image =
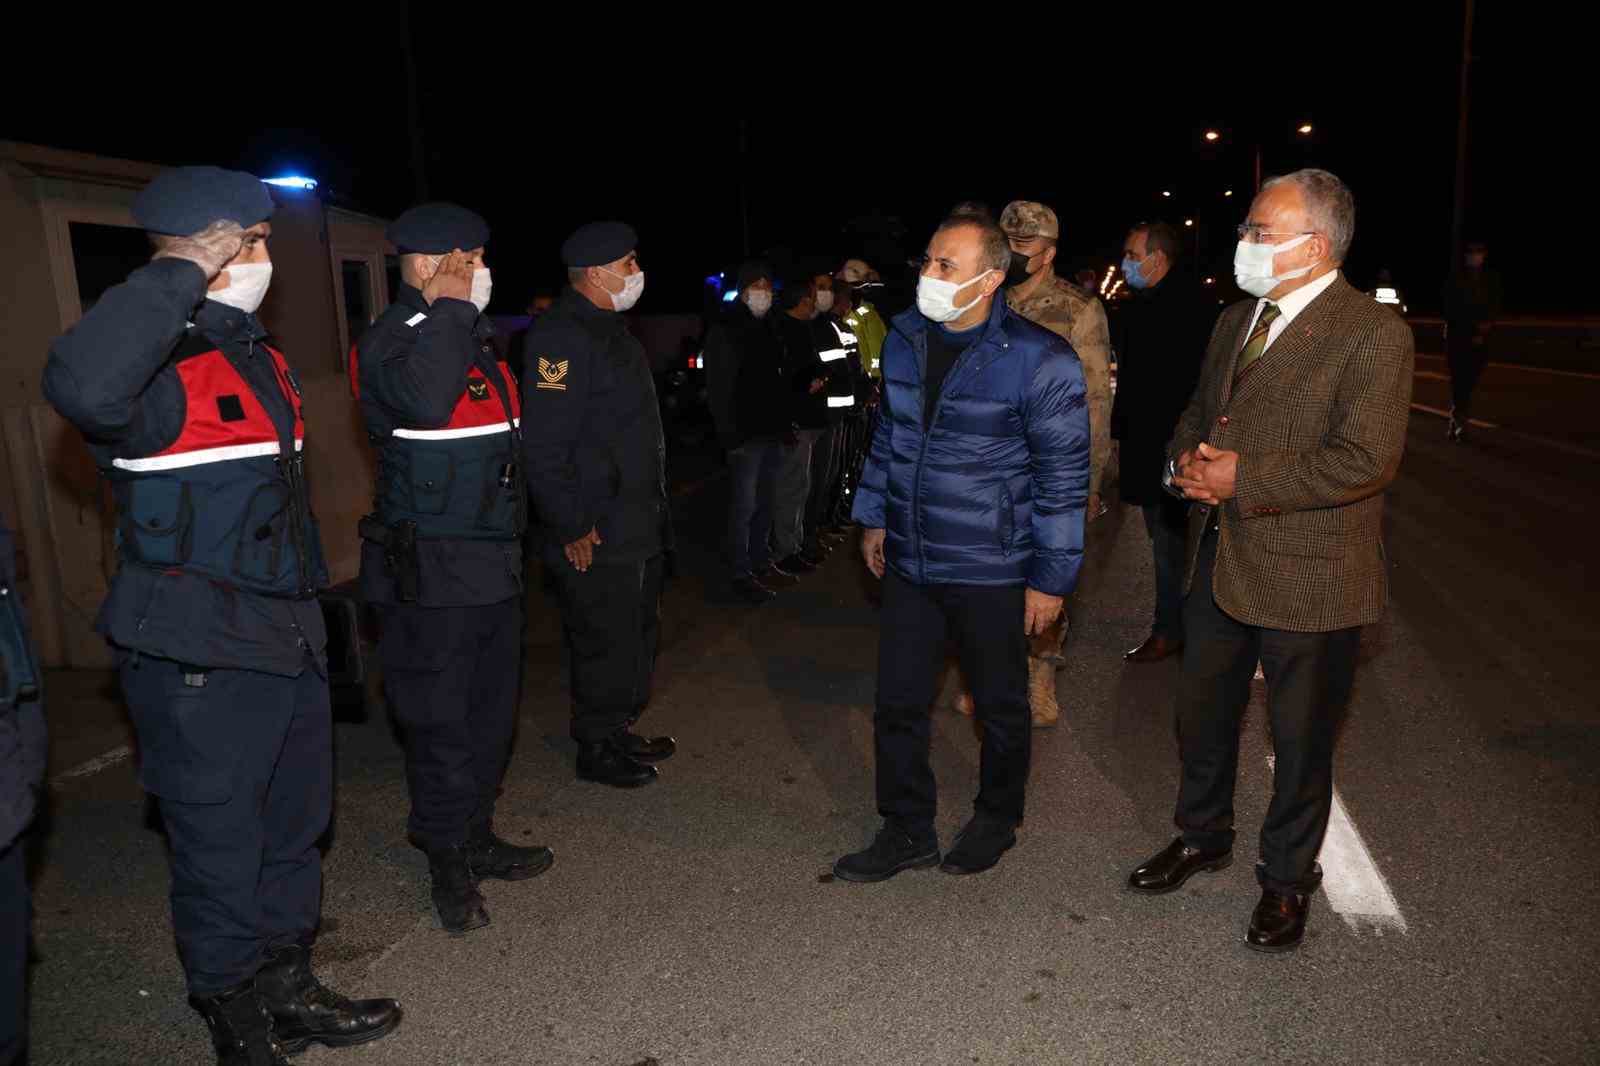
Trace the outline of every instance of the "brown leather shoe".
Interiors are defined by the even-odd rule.
[[[1131,663],[1150,663],[1159,661],[1181,653],[1184,646],[1183,641],[1175,641],[1163,636],[1152,634],[1139,646],[1125,653],[1124,660]]]

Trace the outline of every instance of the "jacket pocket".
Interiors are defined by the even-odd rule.
[[[485,457],[482,477],[483,495],[476,518],[479,529],[511,535],[518,532],[521,525],[522,500],[526,497],[520,473],[514,473],[510,487],[500,485],[502,469],[511,462],[508,455]]]
[[[997,503],[997,528],[999,545],[1003,556],[1009,556],[1013,546],[1015,531],[1015,518],[1011,493],[1005,485],[1000,487]]]
[[[260,486],[249,498],[234,549],[233,571],[239,577],[260,583],[275,583],[280,577],[280,567],[284,566],[285,544],[288,535],[289,487],[283,483],[272,482]]]
[[[420,514],[443,514],[447,508],[454,477],[454,459],[448,452],[418,449],[410,457],[409,476],[413,510]]]
[[[159,566],[180,565],[190,557],[193,519],[193,507],[189,484],[176,479],[160,478],[141,478],[133,483],[128,494],[129,504],[122,522],[122,535],[140,562]]]

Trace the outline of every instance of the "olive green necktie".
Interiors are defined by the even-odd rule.
[[[1272,323],[1279,317],[1281,312],[1276,304],[1267,302],[1261,312],[1253,330],[1237,359],[1235,381],[1237,382],[1245,372],[1263,353],[1268,344],[1268,339]]]

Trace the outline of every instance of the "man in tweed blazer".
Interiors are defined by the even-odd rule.
[[[1225,309],[1214,328],[1199,386],[1169,445],[1168,488],[1196,502],[1190,520],[1184,604],[1186,639],[1177,709],[1182,771],[1175,821],[1183,835],[1131,875],[1131,887],[1148,893],[1171,892],[1198,871],[1221,869],[1231,862],[1239,729],[1258,659],[1266,674],[1275,758],[1274,794],[1261,834],[1257,874],[1263,890],[1245,940],[1266,952],[1293,949],[1303,936],[1309,900],[1322,878],[1316,860],[1330,815],[1335,725],[1350,696],[1361,626],[1376,621],[1384,610],[1387,586],[1381,542],[1382,493],[1397,473],[1408,421],[1413,365],[1413,336],[1398,315],[1352,288],[1338,272],[1354,233],[1354,199],[1341,181],[1325,171],[1307,170],[1266,182],[1241,229],[1235,265],[1239,287],[1260,296]]]

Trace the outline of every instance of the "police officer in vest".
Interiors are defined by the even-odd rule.
[[[528,417],[524,443],[529,487],[541,528],[545,565],[557,583],[572,663],[573,737],[579,743],[578,777],[618,787],[636,787],[656,780],[655,763],[673,755],[676,743],[669,737],[643,737],[631,731],[648,700],[659,630],[659,607],[666,555],[673,546],[665,484],[664,437],[650,363],[641,345],[627,332],[621,313],[633,307],[645,288],[634,230],[620,222],[597,222],[578,228],[561,247],[570,282],[553,308],[536,322],[529,334],[523,400]]]
[[[365,425],[379,455],[375,514],[362,521],[362,586],[367,601],[378,606],[381,625],[379,653],[389,699],[404,733],[411,802],[407,837],[429,856],[433,900],[443,929],[458,936],[490,922],[477,886],[482,879],[524,880],[547,870],[554,860],[549,848],[511,846],[492,830],[495,802],[509,755],[519,699],[522,622],[522,550],[527,495],[520,467],[520,401],[515,380],[493,346],[494,327],[481,315],[490,298],[491,276],[483,258],[490,228],[480,216],[454,204],[432,203],[411,208],[392,223],[386,233],[401,254],[402,287],[396,299],[361,337],[351,367]]]
[[[154,260],[105,293],[83,320],[54,343],[43,379],[47,399],[79,429],[117,500],[119,567],[96,625],[117,651],[123,692],[139,739],[141,784],[158,799],[171,850],[173,923],[193,1002],[203,1013],[224,1066],[276,1065],[314,1041],[335,1047],[385,1036],[401,1019],[394,999],[352,1001],[321,986],[311,970],[308,953],[320,919],[322,873],[317,841],[329,823],[332,794],[332,738],[324,621],[315,596],[327,579],[302,459],[304,428],[297,379],[255,315],[272,275],[268,244],[273,203],[259,179],[206,166],[164,171],[136,197],[132,214],[156,245]]]

